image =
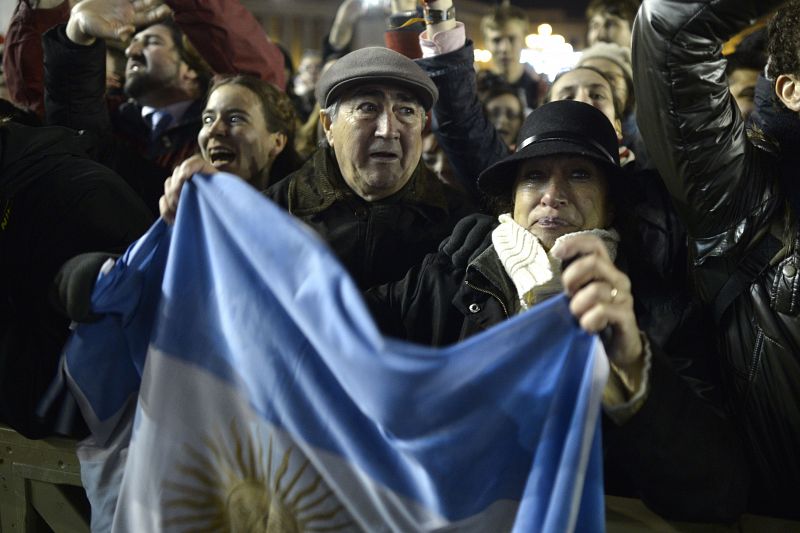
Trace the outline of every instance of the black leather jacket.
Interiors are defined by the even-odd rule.
[[[635,267],[642,275],[633,281],[635,308],[639,324],[651,340],[653,359],[649,395],[641,410],[620,427],[606,419],[603,432],[607,492],[639,497],[665,517],[681,520],[732,521],[744,510],[748,478],[743,455],[732,424],[700,391],[698,380],[707,378],[691,361],[707,355],[702,323],[697,321],[693,308],[675,300],[676,292],[654,263],[645,275],[644,267]],[[436,254],[429,254],[421,265],[411,270],[403,280],[371,289],[366,296],[376,321],[385,333],[427,345],[446,345],[478,333],[519,312],[519,303],[513,283],[506,274],[492,245],[491,232],[497,224],[495,217],[473,214],[459,222],[450,238],[444,241]],[[634,263],[622,247],[616,264],[623,268]],[[665,356],[660,343],[652,339],[663,337],[672,357]],[[652,247],[663,246],[662,240],[651,240]]]
[[[645,0],[634,28],[633,49],[635,88],[638,98],[638,122],[652,158],[667,185],[688,231],[695,286],[702,300],[717,308],[730,289],[730,279],[746,279],[732,303],[719,313],[717,330],[726,392],[740,424],[754,483],[751,491],[751,511],[800,518],[797,480],[800,473],[800,320],[798,227],[782,193],[777,159],[763,144],[751,141],[726,84],[725,63],[721,56],[721,43],[779,2],[762,0],[685,2],[673,0]],[[768,258],[760,262],[754,259],[759,253]]]

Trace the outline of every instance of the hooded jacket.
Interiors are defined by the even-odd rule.
[[[796,170],[782,181],[780,159],[762,142],[749,139],[741,117],[727,87],[721,44],[778,3],[759,1],[680,2],[673,0],[645,0],[633,31],[633,56],[636,94],[647,95],[639,101],[638,122],[652,158],[671,193],[677,209],[687,227],[694,283],[700,298],[715,310],[724,389],[735,417],[739,423],[753,478],[750,507],[751,511],[800,518],[797,491],[800,462],[800,296],[798,292],[800,257],[795,209],[787,206],[787,184],[796,179]]]

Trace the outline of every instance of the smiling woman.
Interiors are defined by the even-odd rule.
[[[295,114],[291,102],[286,95],[270,84],[251,77],[238,75],[217,81],[210,91],[202,117],[202,127],[197,137],[203,159],[216,169],[237,175],[257,188],[263,189],[299,167],[300,160],[294,149]]]

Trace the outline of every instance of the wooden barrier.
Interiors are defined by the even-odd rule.
[[[81,485],[78,460],[75,451],[75,441],[55,438],[34,441],[27,439],[5,426],[0,425],[0,533],[83,533],[89,531],[90,508]],[[746,514],[735,524],[727,525],[686,523],[667,521],[652,512],[639,500],[606,496],[606,527],[608,533],[631,533],[650,532],[677,533],[769,533],[800,532],[800,523]]]
[[[55,438],[40,440],[28,440],[4,425],[0,425],[0,533],[36,533],[52,531],[56,533],[81,533],[89,531],[89,505],[81,484],[78,459],[75,453],[75,441]]]

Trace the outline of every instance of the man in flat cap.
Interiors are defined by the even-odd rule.
[[[426,114],[438,97],[438,90],[425,72],[411,60],[387,48],[369,47],[357,50],[338,60],[319,80],[315,91],[321,110],[320,118],[326,141],[303,167],[268,189],[265,195],[314,228],[331,247],[361,288],[365,288],[399,279],[428,253],[433,252],[465,213],[458,195],[439,182],[422,163],[422,132],[426,122]],[[187,168],[183,175],[173,175],[165,186],[166,205],[176,205],[182,182],[200,169]],[[168,220],[175,214],[161,212]]]

